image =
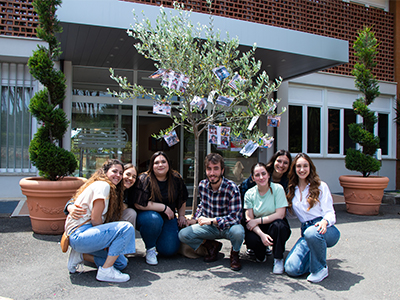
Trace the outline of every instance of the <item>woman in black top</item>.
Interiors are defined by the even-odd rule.
[[[137,181],[137,186],[135,190],[135,206],[138,211],[137,222],[137,230],[139,230],[146,247],[146,262],[151,265],[158,265],[156,249],[161,255],[168,256],[175,254],[179,250],[180,242],[178,236],[179,227],[184,227],[188,225],[185,216],[186,202],[188,198],[188,192],[183,180],[179,173],[173,170],[170,166],[170,161],[164,152],[160,151],[153,154],[150,160],[150,165],[148,170],[140,175]],[[176,219],[176,211],[179,215]]]

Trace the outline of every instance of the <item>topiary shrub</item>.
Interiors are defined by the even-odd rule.
[[[345,163],[346,168],[353,171],[357,171],[362,173],[363,177],[368,177],[371,173],[379,171],[381,167],[380,163],[374,156],[379,146],[380,139],[373,134],[374,126],[377,122],[377,118],[374,113],[368,106],[380,95],[378,82],[376,78],[371,72],[376,65],[375,59],[378,51],[377,50],[378,43],[370,27],[366,27],[360,31],[358,37],[353,46],[358,61],[355,65],[352,73],[355,77],[355,87],[364,95],[353,102],[353,109],[356,115],[360,115],[363,119],[363,123],[358,124],[354,123],[349,125],[349,135],[352,140],[362,146],[362,150],[348,149],[346,154]]]
[[[72,174],[77,169],[77,162],[73,154],[66,150],[58,146],[60,139],[61,140],[67,129],[69,122],[64,111],[58,106],[62,104],[65,97],[65,75],[60,71],[55,69],[54,62],[61,54],[60,45],[56,38],[55,34],[63,31],[56,16],[56,7],[61,5],[61,0],[34,0],[33,5],[39,19],[39,24],[37,28],[37,36],[48,43],[48,48],[38,45],[37,49],[29,59],[28,64],[32,76],[41,82],[45,88],[34,95],[29,104],[29,111],[42,125],[38,130],[31,142],[29,148],[30,159],[32,163],[39,171],[39,175],[50,180],[57,180]]]

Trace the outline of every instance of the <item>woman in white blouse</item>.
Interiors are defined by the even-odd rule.
[[[290,168],[287,199],[289,204],[289,212],[294,212],[301,222],[301,237],[296,243],[286,258],[285,267],[286,273],[290,276],[299,276],[309,272],[308,281],[316,283],[321,281],[328,276],[328,268],[326,262],[326,249],[335,245],[338,241],[340,237],[340,231],[334,226],[336,219],[332,197],[329,188],[326,183],[321,181],[316,171],[315,166],[308,155],[300,152],[295,158]]]

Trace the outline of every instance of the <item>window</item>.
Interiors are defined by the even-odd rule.
[[[331,154],[339,154],[340,152],[340,110],[338,109],[328,109],[328,153]]]
[[[321,151],[321,109],[316,107],[308,107],[307,112],[307,153],[320,153]]]
[[[289,108],[289,151],[292,153],[297,153],[302,152],[302,146],[303,136],[302,138],[303,132],[302,124],[303,122],[302,111],[303,107],[302,106],[298,106],[290,105]]]
[[[32,119],[27,107],[33,94],[32,80],[27,66],[22,64],[16,64],[0,63],[0,75],[1,79],[0,83],[1,109],[0,119],[1,133],[0,143],[1,153],[0,168],[6,172],[29,172],[33,171],[29,158],[29,145],[32,138]]]
[[[356,148],[356,144],[353,141],[349,136],[349,130],[348,125],[356,122],[356,115],[352,109],[344,109],[344,126],[343,130],[344,142],[344,154],[346,154],[348,148],[354,149]]]
[[[389,125],[389,119],[388,114],[379,113],[378,116],[378,135],[380,139],[380,147],[382,151],[382,155],[388,155],[388,148],[389,138],[388,140],[389,135],[388,131]]]

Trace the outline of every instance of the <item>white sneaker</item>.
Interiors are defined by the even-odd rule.
[[[108,268],[104,268],[100,266],[97,273],[96,279],[100,281],[111,282],[125,282],[129,280],[130,280],[130,276],[127,274],[122,273],[118,270],[116,269],[112,266]]]
[[[283,274],[284,270],[284,259],[274,259],[273,272],[273,274]]]
[[[320,270],[319,272],[315,273],[310,273],[310,274],[307,278],[307,280],[311,282],[316,283],[320,282],[328,276],[328,268],[326,265],[326,267]]]
[[[78,267],[78,265],[82,263],[83,262],[83,258],[82,253],[80,253],[76,252],[71,246],[71,249],[68,262],[68,269],[70,273],[75,273]]]
[[[146,251],[146,263],[150,265],[157,265],[158,263],[156,249],[155,247],[152,248]]]

